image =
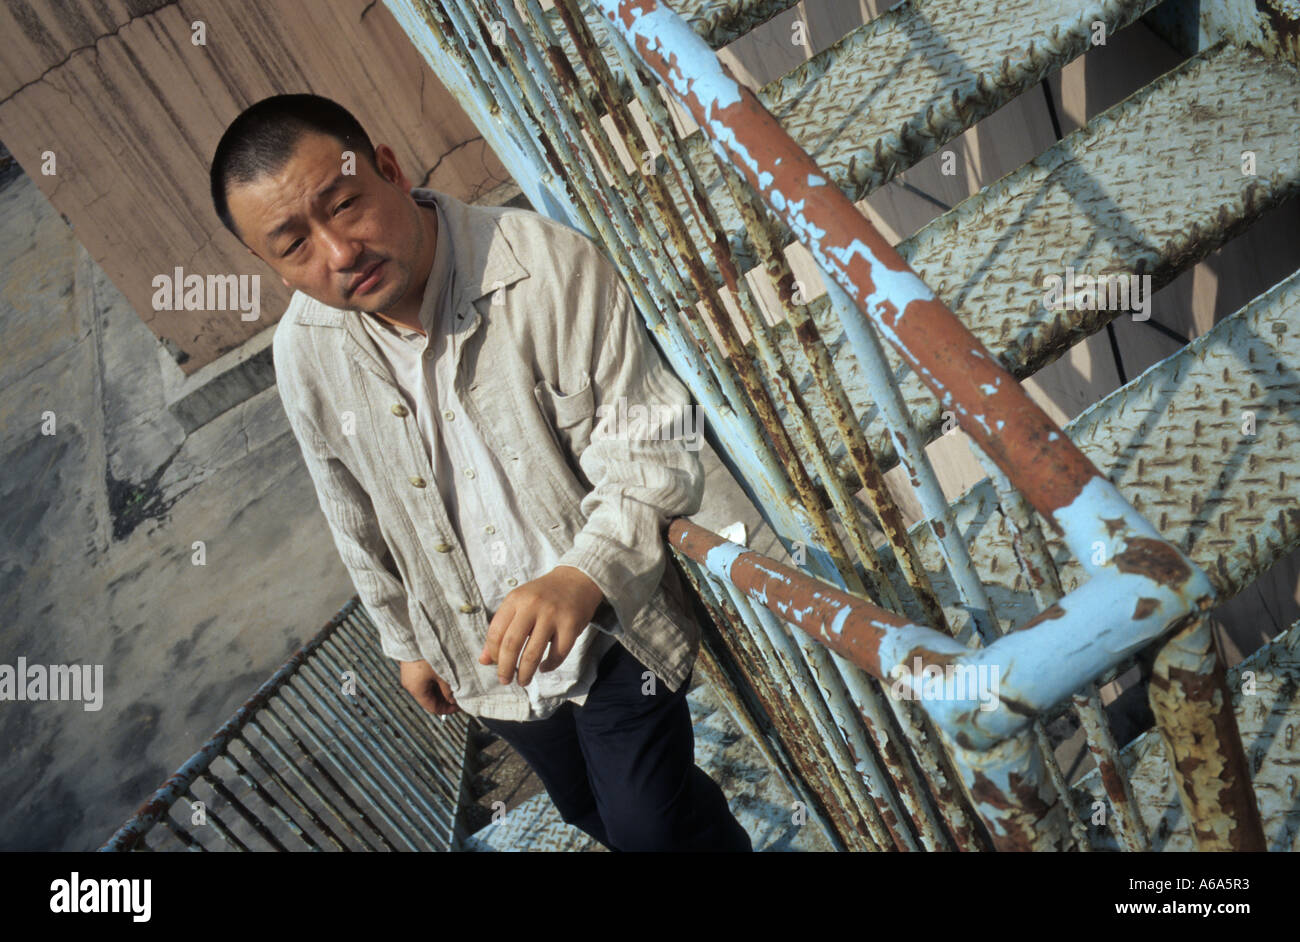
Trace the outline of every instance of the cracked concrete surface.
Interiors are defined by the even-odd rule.
[[[0,592],[0,664],[103,664],[103,709],[86,712],[81,702],[0,702],[0,850],[83,850],[97,848],[301,642],[310,636],[353,594],[273,387],[186,437],[163,405],[159,343],[83,250],[70,229],[25,175],[12,173],[0,192],[0,312],[6,344],[0,362]],[[205,566],[192,564],[196,540],[205,544]]]

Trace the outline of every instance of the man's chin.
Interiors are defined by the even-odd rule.
[[[373,295],[355,293],[346,299],[338,298],[334,299],[313,295],[308,292],[304,292],[320,303],[343,310],[364,313],[384,310],[392,305],[400,296],[399,292],[387,291]]]

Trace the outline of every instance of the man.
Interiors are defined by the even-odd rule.
[[[399,661],[402,685],[428,710],[440,715],[464,709],[512,744],[538,774],[563,817],[613,850],[752,850],[719,788],[693,762],[693,738],[686,698],[700,636],[666,556],[663,530],[669,518],[698,510],[704,484],[697,449],[674,437],[662,417],[690,407],[689,395],[650,343],[616,271],[588,238],[532,211],[472,206],[428,189],[412,189],[388,146],[375,147],[350,112],[319,96],[285,94],[254,104],[229,125],[210,169],[214,205],[225,226],[296,291],[275,335],[273,353],[281,397],[342,559],[378,628],[385,654]],[[630,431],[617,424],[639,404],[662,419]]]

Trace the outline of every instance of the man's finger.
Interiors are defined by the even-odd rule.
[[[561,630],[556,632],[551,641],[550,651],[540,668],[541,672],[548,672],[557,669],[564,661],[571,652],[576,642],[579,633],[570,631]]]
[[[441,696],[443,706],[439,712],[442,713],[453,713],[458,711],[459,707],[449,684],[438,677],[437,682],[438,691]]]
[[[514,675],[517,661],[520,653],[523,649],[534,626],[534,618],[531,612],[522,612],[514,618],[502,637],[497,653],[498,675],[501,685],[509,684]]]
[[[443,703],[438,695],[436,685],[431,681],[416,691],[412,691],[412,695],[423,709],[429,712],[436,713],[440,712]]]
[[[454,703],[455,701],[454,694],[450,685],[448,682],[439,677],[437,680],[439,690],[443,697],[449,702]]]
[[[531,681],[542,658],[548,643],[552,641],[556,631],[552,623],[539,621],[535,624],[518,663],[518,682],[521,687],[526,687]]]
[[[486,665],[497,661],[499,653],[499,646],[504,635],[514,616],[514,603],[507,597],[490,621],[484,647],[479,658],[480,663]]]

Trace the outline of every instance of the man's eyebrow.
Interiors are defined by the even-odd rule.
[[[314,195],[312,202],[317,203],[326,198],[346,180],[347,176],[340,171],[334,178]],[[271,243],[296,223],[298,217],[294,216],[281,222],[269,232],[266,238],[268,243]]]

